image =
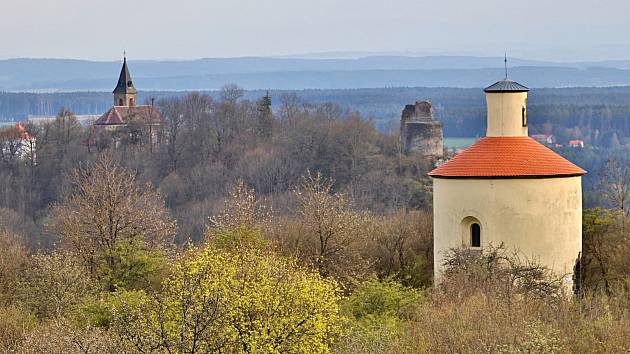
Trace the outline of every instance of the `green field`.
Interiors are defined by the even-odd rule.
[[[453,137],[451,138],[444,138],[444,144],[447,148],[452,149],[465,148],[471,145],[479,139],[475,137]]]

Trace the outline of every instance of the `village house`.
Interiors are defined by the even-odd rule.
[[[553,145],[555,140],[553,135],[549,134],[532,134],[531,137],[532,138],[537,141],[543,144],[549,145]]]
[[[0,160],[7,162],[15,160],[30,160],[34,165],[36,162],[36,137],[30,133],[22,123],[16,123],[15,126],[5,128],[0,131]]]
[[[569,143],[569,147],[574,148],[584,148],[584,141],[582,140],[570,140]]]

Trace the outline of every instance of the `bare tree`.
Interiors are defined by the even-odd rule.
[[[603,186],[602,190],[604,198],[612,204],[616,208],[621,211],[622,215],[627,218],[628,216],[628,202],[630,199],[630,167],[625,163],[613,157],[606,162],[601,182]]]
[[[280,117],[282,121],[291,124],[295,118],[296,119],[300,112],[303,104],[300,98],[294,92],[289,94],[285,94],[280,97]]]
[[[248,188],[242,180],[239,180],[234,186],[224,204],[224,208],[220,214],[210,218],[210,229],[231,230],[241,227],[252,228],[260,227],[271,222],[271,209],[260,202],[257,198],[254,190]]]
[[[237,101],[244,96],[244,90],[235,84],[225,84],[221,89],[220,96],[223,101],[228,102],[235,105]]]
[[[159,102],[165,122],[165,135],[166,139],[165,143],[166,151],[168,158],[169,171],[177,171],[181,156],[183,152],[185,144],[185,138],[184,134],[185,124],[184,119],[183,106],[180,99],[167,99]]]
[[[418,211],[410,212],[399,211],[395,214],[378,218],[374,218],[372,235],[374,234],[368,255],[373,259],[374,269],[380,277],[396,276],[402,283],[418,287],[430,285],[432,276],[432,261],[433,241],[432,213]]]
[[[117,266],[116,259],[112,256],[120,242],[124,241],[132,245],[146,245],[151,248],[162,248],[170,244],[175,233],[176,225],[168,212],[160,195],[152,189],[150,185],[137,183],[134,172],[116,165],[108,155],[101,155],[98,160],[84,167],[75,169],[70,176],[75,188],[64,202],[53,207],[51,229],[60,236],[64,245],[79,255],[89,270],[94,274],[100,264],[112,270]]]
[[[299,231],[303,241],[304,252],[323,276],[334,276],[341,279],[360,276],[367,268],[364,260],[361,256],[360,250],[365,244],[364,240],[366,223],[364,215],[352,210],[350,201],[344,193],[334,193],[332,189],[333,184],[331,180],[327,180],[319,173],[313,175],[309,172],[303,179],[302,185],[293,191],[299,204],[298,214],[300,226]]]

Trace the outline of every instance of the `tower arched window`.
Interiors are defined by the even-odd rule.
[[[477,223],[472,223],[470,226],[470,246],[474,248],[480,248],[481,246],[481,228],[479,224]]]
[[[129,106],[134,106],[135,104],[134,100],[135,99],[131,98],[129,100]]]
[[[124,105],[122,97],[120,100],[119,98],[118,104],[119,106],[123,106]]]
[[[477,250],[481,250],[482,246],[482,234],[482,226],[481,228],[482,223],[477,217],[471,216],[467,216],[463,218],[460,224],[461,240],[463,247]]]

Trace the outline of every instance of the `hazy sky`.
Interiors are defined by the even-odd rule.
[[[334,51],[400,52],[466,54],[496,56],[507,50],[509,55],[538,59],[571,60],[612,59],[630,59],[630,0],[431,0],[360,0],[120,0],[0,0],[0,58],[33,57],[79,58],[104,60],[119,59],[124,48],[133,59],[182,59],[206,57],[265,56]]]

